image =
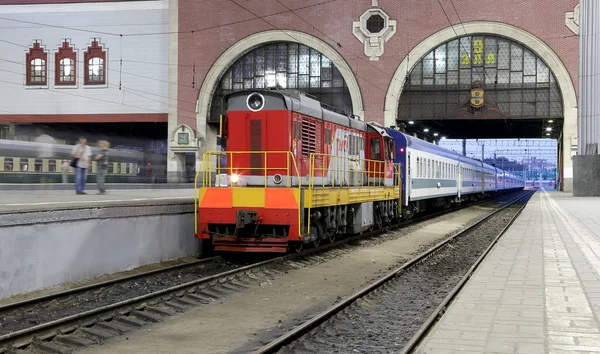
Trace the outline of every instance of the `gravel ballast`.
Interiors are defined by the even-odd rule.
[[[10,333],[72,315],[147,294],[181,284],[193,281],[201,278],[224,272],[228,270],[235,269],[238,265],[220,260],[216,260],[196,265],[158,273],[133,279],[120,283],[112,284],[99,288],[94,288],[87,291],[63,296],[47,301],[17,308],[0,313],[0,335]]]
[[[310,332],[279,351],[281,353],[384,353],[396,352],[402,349],[425,321],[456,285],[501,231],[511,220],[520,207],[520,203],[507,208],[466,234],[459,237],[418,264],[403,272],[381,287],[361,298]]]

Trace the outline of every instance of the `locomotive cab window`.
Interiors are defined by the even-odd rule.
[[[379,138],[372,138],[371,141],[371,158],[374,160],[381,160],[380,143]]]

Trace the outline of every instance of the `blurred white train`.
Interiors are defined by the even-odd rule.
[[[38,183],[42,178],[45,182],[60,183],[62,179],[61,167],[63,160],[72,161],[71,153],[73,145],[52,144],[50,149],[52,158],[38,158],[40,151],[48,150],[49,144],[31,142],[0,139],[0,183]],[[106,179],[110,183],[122,183],[137,182],[140,171],[143,167],[144,159],[144,153],[137,151],[127,150],[109,149],[109,162]],[[96,162],[92,161],[92,168],[88,173],[88,182],[95,183]],[[74,168],[69,168],[69,181],[73,183],[74,175]],[[99,152],[99,148],[92,148],[92,156]]]

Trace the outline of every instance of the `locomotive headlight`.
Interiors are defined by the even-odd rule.
[[[239,181],[239,175],[235,174],[232,174],[230,180],[232,184],[237,184]]]
[[[273,180],[275,184],[281,184],[281,183],[283,179],[281,175],[280,174],[276,174],[273,176]]]
[[[259,111],[263,109],[265,104],[265,100],[263,96],[261,94],[257,93],[251,93],[247,98],[247,105],[250,110],[255,112]]]

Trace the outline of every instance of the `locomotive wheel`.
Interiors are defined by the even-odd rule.
[[[328,237],[329,242],[331,243],[335,242],[336,238],[336,233],[334,232],[329,232]]]
[[[314,247],[318,247],[320,244],[320,228],[318,224],[316,223],[314,223],[310,228],[310,237],[315,239],[312,242],[312,243]]]
[[[313,246],[316,247],[318,247],[320,244],[321,240],[318,236],[313,242]]]

